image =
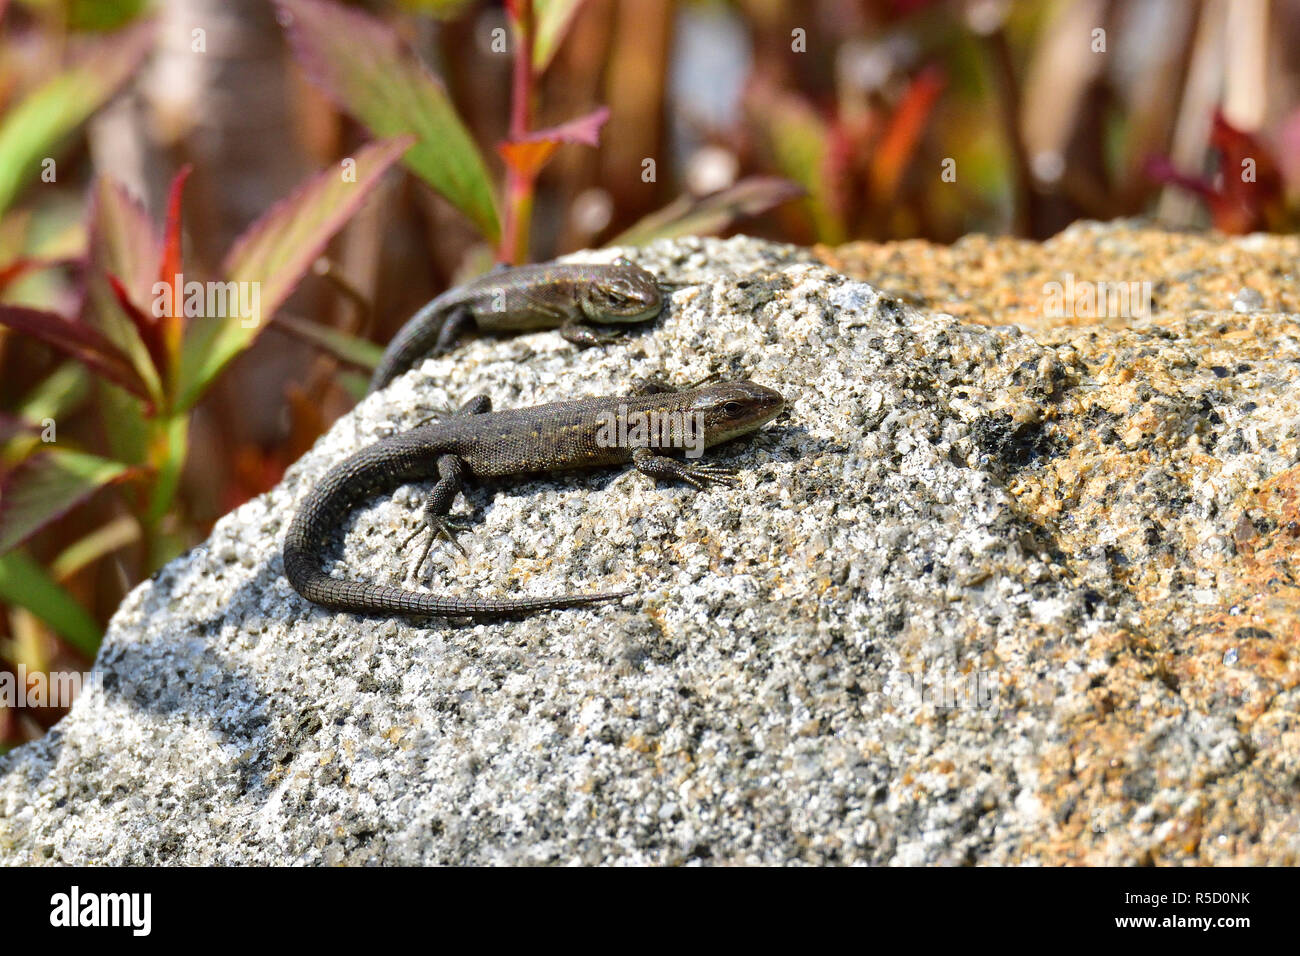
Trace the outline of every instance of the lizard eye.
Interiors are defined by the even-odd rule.
[[[723,404],[723,414],[729,418],[736,418],[740,417],[743,411],[742,405],[738,402],[734,401],[729,401]]]

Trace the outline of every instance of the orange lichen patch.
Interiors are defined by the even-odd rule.
[[[1201,309],[1232,309],[1234,299],[1242,289],[1264,294],[1261,308],[1283,312],[1300,312],[1300,285],[1291,280],[1300,261],[1300,237],[1276,236],[1227,243],[1215,234],[1197,235],[1115,225],[1079,224],[1042,243],[1003,237],[970,235],[950,246],[938,246],[917,240],[886,243],[856,242],[836,247],[818,246],[813,250],[830,267],[902,296],[918,308],[949,313],[965,321],[986,325],[1018,324],[1033,330],[1092,325],[1127,326],[1138,316],[1131,308],[1126,315],[1049,314],[1051,283],[1075,283],[1080,306],[1086,304],[1086,288],[1095,288],[1101,299],[1110,288],[1150,290],[1149,317],[1156,320]]]

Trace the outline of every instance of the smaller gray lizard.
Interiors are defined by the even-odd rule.
[[[463,333],[472,327],[488,334],[557,328],[566,340],[581,346],[606,344],[616,337],[593,329],[589,323],[623,324],[648,321],[659,314],[664,300],[653,275],[622,257],[608,264],[542,264],[494,270],[466,284],[447,291],[423,307],[403,325],[388,346],[370,381],[369,393],[377,391],[414,366],[423,356],[448,352]]]

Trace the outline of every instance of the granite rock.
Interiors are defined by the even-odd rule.
[[[749,240],[688,240],[628,252],[674,290],[664,318],[611,348],[577,352],[551,332],[469,344],[452,359],[429,360],[338,422],[274,489],[219,521],[209,540],[133,591],[115,616],[96,665],[103,677],[48,736],[0,758],[0,862],[107,863],[1295,863],[1300,855],[1300,671],[1296,559],[1300,541],[1300,315],[1256,309],[1294,295],[1265,284],[1247,310],[1225,302],[1127,324],[986,325],[905,304],[927,286],[923,256],[878,289],[819,265],[808,251]],[[631,376],[657,372],[682,385],[715,374],[751,377],[786,394],[790,410],[754,439],[709,454],[741,471],[741,487],[694,492],[614,470],[472,486],[459,509],[473,518],[468,560],[443,550],[430,588],[487,595],[636,588],[623,603],[494,623],[369,621],[309,606],[283,580],[278,546],[297,503],[333,461],[448,404],[485,392],[499,408],[622,390]],[[423,489],[411,485],[356,512],[329,558],[334,574],[412,586],[397,545],[416,526]],[[1194,240],[1226,258],[1250,240]],[[849,248],[837,251],[839,268],[871,275]]]

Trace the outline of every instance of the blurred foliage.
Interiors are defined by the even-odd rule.
[[[1233,232],[1294,229],[1300,200],[1300,81],[1282,53],[1300,43],[1300,11],[1286,2],[1245,5],[1099,0],[500,0],[229,0],[210,24],[211,4],[176,0],[0,0],[0,667],[85,667],[120,596],[180,550],[201,540],[216,516],[265,489],[361,394],[382,342],[428,297],[501,261],[516,263],[586,247],[735,230],[806,244],[916,237],[948,242],[974,230],[1045,238],[1077,219],[1145,215]],[[205,300],[194,310],[186,282],[252,283],[261,298],[256,321]],[[59,713],[0,712],[0,748],[39,734]],[[240,73],[261,67],[267,92],[233,104],[225,87],[235,63]],[[233,161],[213,144],[239,140],[254,161]],[[271,172],[282,158],[291,178]]]

